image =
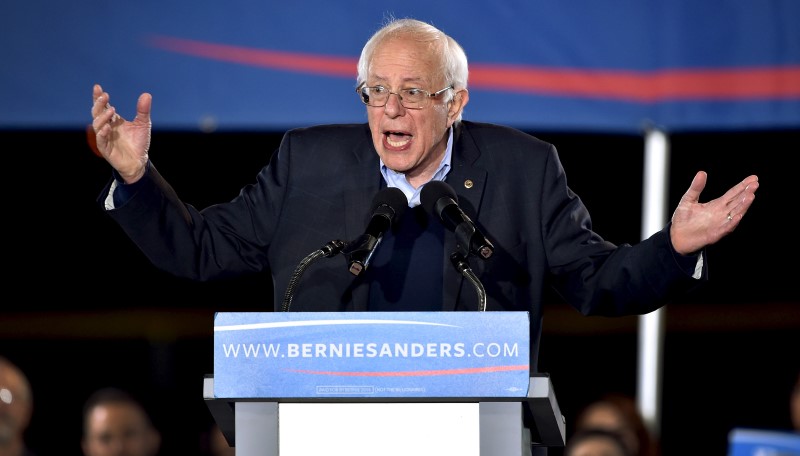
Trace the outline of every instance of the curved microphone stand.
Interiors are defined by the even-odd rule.
[[[486,293],[484,287],[476,275],[475,275],[465,257],[460,252],[454,252],[450,255],[450,259],[455,268],[466,278],[472,283],[477,292],[479,300],[479,311],[486,311]]]
[[[318,259],[324,257],[331,257],[339,253],[347,245],[344,241],[338,240],[332,240],[324,246],[305,257],[298,265],[295,269],[291,277],[284,296],[284,300],[282,306],[282,311],[286,312],[289,311],[295,291],[302,275],[309,266]]]

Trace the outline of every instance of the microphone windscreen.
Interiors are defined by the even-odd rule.
[[[373,213],[382,206],[388,206],[393,212],[391,223],[393,223],[397,221],[408,207],[408,200],[403,192],[399,189],[395,187],[387,187],[378,192],[373,199],[372,204],[372,211]]]
[[[436,204],[442,197],[447,197],[457,203],[458,199],[454,189],[448,184],[442,181],[430,181],[423,186],[420,195],[421,204],[428,213],[436,217],[441,217],[436,208]]]

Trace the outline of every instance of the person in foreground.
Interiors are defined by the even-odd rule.
[[[574,429],[576,433],[587,429],[612,431],[618,434],[632,456],[657,456],[660,452],[658,443],[647,427],[641,414],[636,405],[635,398],[622,393],[608,392],[585,405],[578,413],[575,420]]]
[[[585,428],[576,432],[568,441],[565,446],[564,456],[634,456],[635,454],[630,452],[623,439],[619,434],[612,430],[601,428]]]
[[[85,456],[154,456],[158,454],[161,446],[161,433],[154,427],[149,415],[140,401],[125,390],[107,386],[96,391],[85,402],[83,412],[83,424],[82,451]]]
[[[26,440],[26,432],[30,424],[33,413],[33,397],[32,388],[27,376],[19,366],[4,356],[0,356],[0,456],[35,456],[34,451],[28,447]]]
[[[303,258],[335,239],[353,240],[364,232],[373,196],[386,186],[402,189],[410,208],[388,229],[365,272],[354,276],[343,261],[317,262],[307,272],[294,298],[291,311],[476,311],[476,292],[452,265],[449,256],[456,248],[456,237],[420,205],[422,189],[430,181],[446,181],[454,190],[460,208],[491,241],[495,252],[488,258],[470,257],[471,267],[486,289],[486,310],[530,311],[532,343],[538,347],[542,315],[541,302],[545,287],[553,287],[564,300],[585,315],[617,316],[650,313],[707,279],[704,249],[734,231],[752,205],[759,182],[756,175],[748,176],[719,197],[704,203],[699,200],[708,178],[704,171],[697,173],[665,228],[635,245],[614,245],[593,231],[589,211],[569,186],[555,147],[528,134],[505,126],[462,120],[462,113],[469,100],[467,57],[455,40],[426,22],[396,18],[374,34],[362,50],[357,69],[356,93],[366,107],[368,123],[318,126],[289,130],[268,163],[235,199],[200,210],[181,200],[150,159],[152,97],[148,92],[140,95],[133,120],[123,119],[100,84],[93,85],[92,126],[98,151],[113,167],[113,176],[97,201],[157,267],[178,276],[202,281],[270,270],[274,281],[274,302],[277,311],[295,269]]]

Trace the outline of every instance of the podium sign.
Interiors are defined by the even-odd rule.
[[[800,433],[794,432],[790,430],[774,429],[734,428],[729,432],[728,441],[728,449],[727,456],[800,456]]]
[[[529,314],[525,312],[220,312],[214,318],[214,396],[224,398],[426,398],[526,397],[529,389]]]

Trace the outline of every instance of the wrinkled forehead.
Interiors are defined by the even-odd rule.
[[[441,49],[441,43],[437,40],[422,40],[409,35],[389,37],[377,44],[368,67],[368,77],[372,80],[386,81],[391,80],[398,80],[403,82],[428,84],[439,83],[443,79],[444,67]]]

